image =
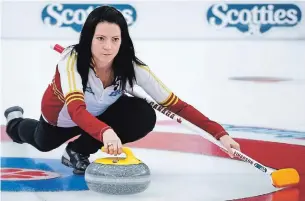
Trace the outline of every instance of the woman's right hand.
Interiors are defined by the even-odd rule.
[[[104,143],[105,152],[111,155],[118,155],[122,153],[122,145],[121,141],[117,135],[114,131],[113,129],[107,129],[103,134],[103,145]]]

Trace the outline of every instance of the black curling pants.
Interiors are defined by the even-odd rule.
[[[44,121],[43,117],[40,117],[39,121],[27,118],[18,118],[10,121],[7,126],[7,133],[11,136],[17,136],[25,143],[30,144],[39,150],[45,152],[53,150],[72,138],[79,135],[74,141],[69,143],[69,147],[76,152],[87,155],[94,153],[103,146],[103,143],[90,136],[90,135],[78,127],[66,128],[53,126]],[[138,140],[146,136],[154,128],[156,121],[156,114],[152,107],[144,100],[134,97],[122,96],[101,115],[97,117],[99,119],[109,125],[115,131],[122,142],[122,144]]]

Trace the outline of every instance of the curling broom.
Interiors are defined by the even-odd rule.
[[[299,174],[295,169],[291,168],[287,168],[276,170],[274,170],[256,161],[245,154],[235,149],[231,149],[233,150],[233,155],[264,173],[270,176],[273,186],[279,188],[287,187],[298,184],[300,180]],[[175,121],[199,134],[204,138],[208,140],[224,150],[227,151],[227,149],[217,140],[212,136],[204,131],[200,128],[191,123],[179,116],[170,112],[167,108],[157,103],[151,99],[137,92],[133,91],[132,95],[141,98],[145,100],[156,110],[164,114]],[[61,46],[57,44],[51,47],[52,49],[60,53],[65,49]],[[172,114],[174,115],[167,115]]]

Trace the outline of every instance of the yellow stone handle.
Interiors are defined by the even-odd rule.
[[[93,162],[98,163],[106,164],[119,165],[125,165],[140,164],[141,162],[140,160],[135,157],[130,148],[126,147],[122,147],[122,149],[123,153],[127,156],[125,158],[119,157],[115,157],[105,158],[101,158],[97,159]],[[105,152],[105,148],[103,147],[102,146],[101,151]]]
[[[133,153],[130,148],[126,147],[122,147],[122,150],[125,155],[126,155],[126,159],[129,158],[135,158],[134,154]],[[101,150],[104,152],[105,152],[105,147],[103,146]]]

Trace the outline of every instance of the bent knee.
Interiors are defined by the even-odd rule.
[[[140,129],[142,132],[147,134],[147,133],[151,132],[154,128],[156,124],[157,118],[155,110],[145,101],[141,107],[142,115],[139,115],[140,119],[139,122],[141,122],[139,126],[142,129]]]

